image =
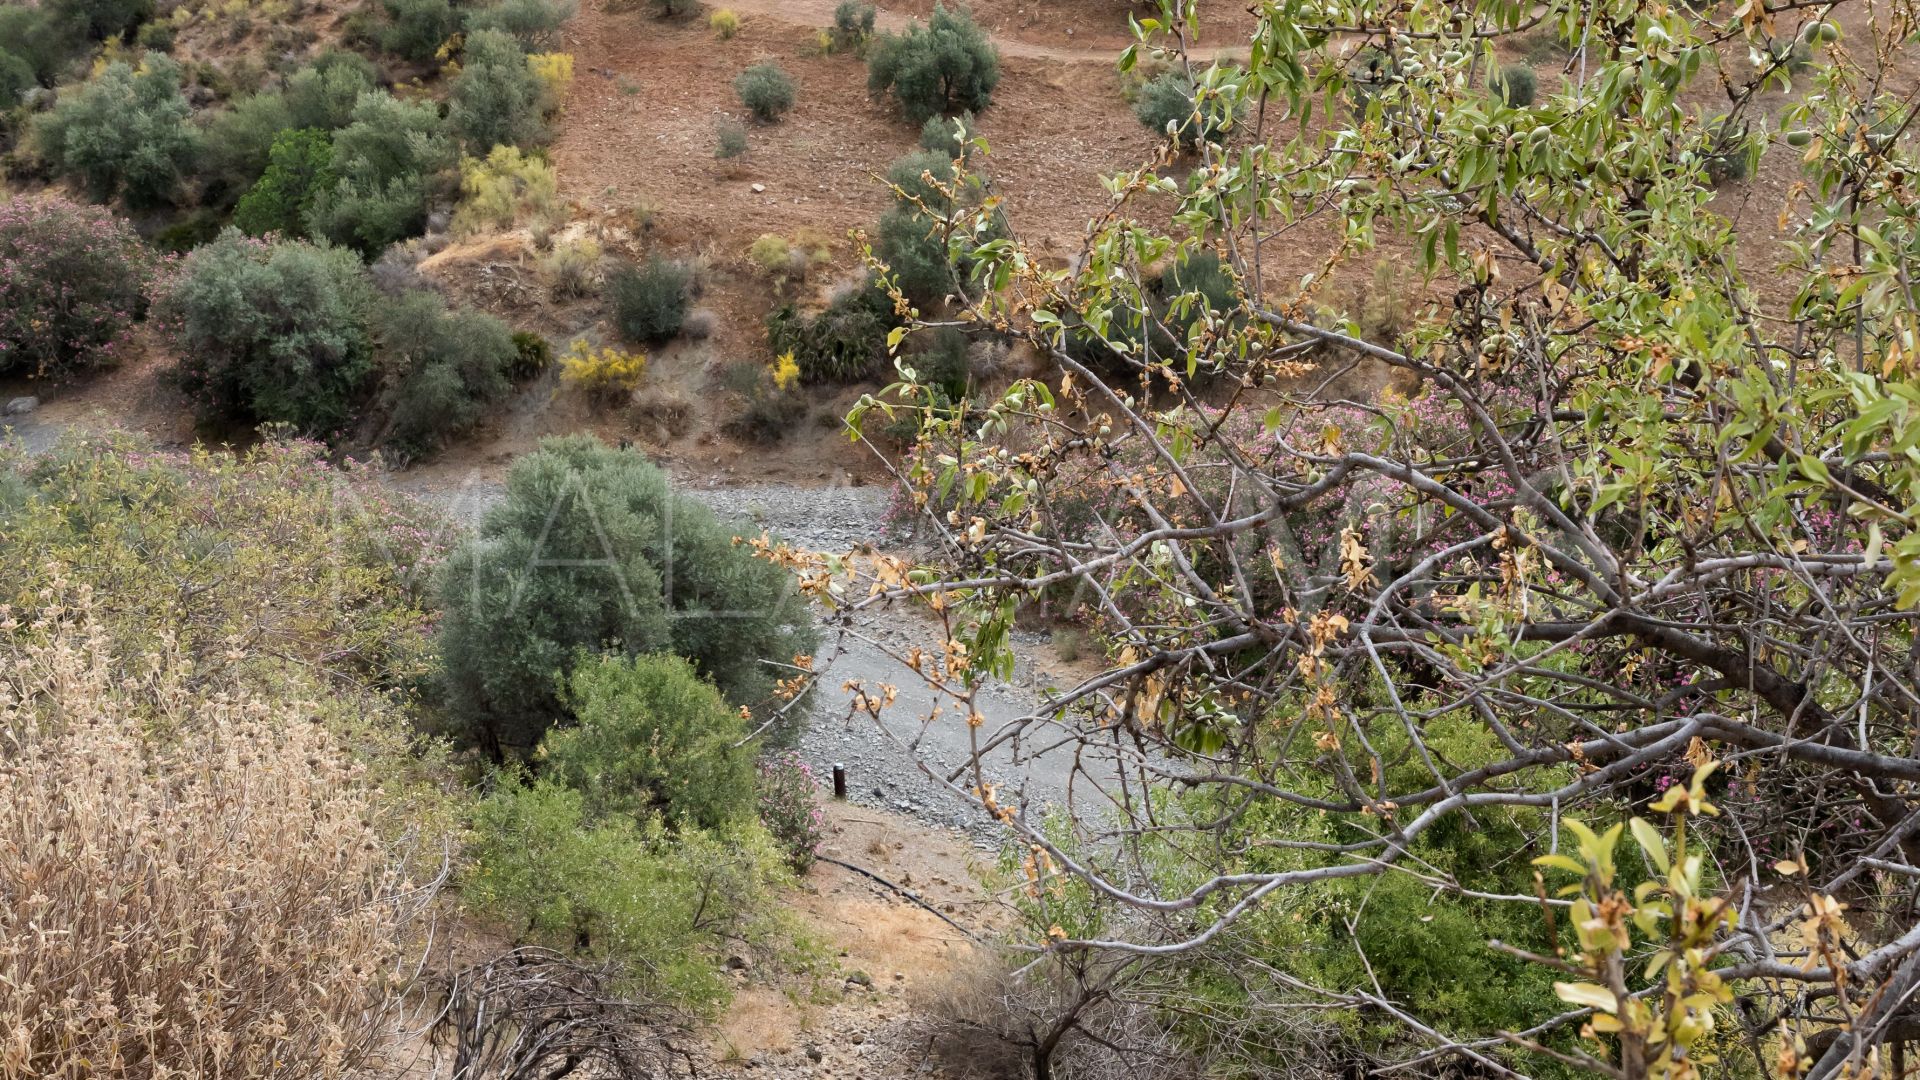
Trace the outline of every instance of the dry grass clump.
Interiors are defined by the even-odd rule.
[[[376,787],[314,705],[272,696],[222,673],[240,665],[216,661],[196,668],[169,637],[142,658],[116,657],[92,610],[91,587],[71,585],[57,572],[36,621],[26,627],[0,605],[0,786],[0,1078],[341,1077],[368,1066],[389,1029],[396,973],[423,890],[413,888],[383,836]]]

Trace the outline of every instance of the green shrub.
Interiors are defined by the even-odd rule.
[[[170,21],[156,21],[147,23],[141,26],[135,40],[137,46],[145,50],[160,52],[170,52],[174,46],[176,33],[174,26]]]
[[[282,134],[295,129],[292,113],[283,94],[276,92],[263,92],[239,98],[208,120],[202,141],[203,156],[200,173],[212,183],[230,192],[242,192],[255,183],[267,169],[273,148]]]
[[[8,542],[0,545],[0,600],[20,610],[57,579],[95,588],[93,611],[124,665],[167,639],[192,656],[208,657],[189,682],[198,683],[272,671],[281,679],[296,671],[319,678],[331,697],[349,698],[353,687],[392,691],[423,672],[431,619],[421,603],[424,583],[406,577],[435,557],[435,519],[418,503],[394,498],[370,470],[326,467],[320,449],[309,443],[268,439],[240,456],[198,446],[187,452],[158,451],[148,439],[123,432],[96,434],[73,429],[41,457],[12,457],[0,471],[0,517],[4,517]],[[271,626],[272,644],[237,660],[220,654]],[[9,636],[16,644],[29,635],[25,626]],[[15,475],[26,483],[9,491]]]
[[[573,726],[549,732],[541,746],[541,760],[547,774],[583,794],[588,813],[594,817],[625,816],[640,820],[658,814],[670,824],[714,828],[747,815],[753,800],[753,750],[743,744],[749,733],[736,710],[681,657],[657,655],[628,657],[602,655],[576,663],[568,685],[568,702],[577,720]]]
[[[38,84],[29,62],[9,52],[0,51],[0,112],[10,109],[19,103],[22,94]]]
[[[1210,250],[1200,250],[1191,254],[1162,273],[1157,280],[1157,290],[1161,299],[1173,299],[1185,294],[1193,294],[1195,307],[1203,306],[1214,313],[1228,313],[1240,306],[1239,287],[1216,253]]]
[[[302,237],[317,194],[330,183],[333,148],[328,133],[315,129],[286,130],[274,141],[266,171],[236,205],[233,224],[248,235],[263,236],[273,232],[292,239]]]
[[[511,330],[496,317],[470,310],[452,311],[436,292],[414,291],[376,305],[372,322],[383,386],[381,404],[387,418],[381,441],[417,456],[444,443],[446,437],[467,431],[510,392],[509,373],[519,354]]]
[[[537,333],[528,331],[514,331],[511,336],[515,349],[515,355],[508,372],[510,378],[517,382],[524,382],[540,376],[553,364],[553,353],[551,345],[545,337]]]
[[[905,116],[917,125],[932,116],[986,109],[999,79],[999,54],[965,9],[948,9],[936,2],[928,25],[912,24],[903,35],[881,35],[869,53],[869,93],[878,96],[891,92]]]
[[[17,4],[0,6],[0,50],[23,62],[31,69],[34,81],[44,85],[51,85],[56,82],[73,53],[81,43],[79,33],[56,20],[49,9]]]
[[[792,354],[799,367],[802,381],[810,384],[850,382],[868,378],[878,370],[886,351],[887,334],[900,324],[890,297],[871,280],[834,298],[825,310],[811,317],[788,304],[769,314],[767,326],[769,344],[775,354]]]
[[[729,119],[722,119],[716,125],[717,146],[715,155],[717,159],[726,160],[738,157],[746,153],[748,148],[748,140],[746,128],[736,121]]]
[[[1203,106],[1196,101],[1196,86],[1183,74],[1168,71],[1143,86],[1134,104],[1135,117],[1148,129],[1164,137],[1170,132],[1183,149],[1191,150],[1206,142],[1219,142],[1234,117],[1234,110],[1227,109],[1216,99]]]
[[[634,985],[619,987],[626,996],[710,1016],[726,999],[729,990],[720,968],[729,951],[773,936],[768,915],[778,889],[786,883],[780,851],[759,825],[746,821],[720,833],[689,829],[670,832],[656,819],[639,825],[625,818],[594,819],[585,809],[583,794],[547,777],[530,784],[509,776],[476,809],[472,824],[472,862],[461,895],[475,910],[498,917],[506,932],[589,957],[609,959],[631,974]]]
[[[471,12],[466,19],[466,32],[497,31],[513,35],[528,52],[544,51],[558,43],[560,28],[577,12],[577,0],[499,0],[491,5]]]
[[[179,359],[174,375],[203,420],[287,424],[308,434],[332,435],[348,423],[374,369],[367,322],[375,298],[364,268],[349,250],[295,241],[266,244],[231,230],[187,256],[157,304]]]
[[[111,63],[95,79],[63,95],[52,112],[36,117],[35,134],[40,151],[52,168],[81,182],[95,201],[106,201],[123,193],[131,206],[150,207],[168,201],[175,193],[196,149],[196,132],[189,121],[191,110],[181,91],[179,66],[168,57],[149,54],[139,72],[124,62]]]
[[[384,93],[368,93],[356,105],[351,123],[334,134],[331,184],[318,192],[308,215],[308,233],[373,255],[396,241],[417,234],[424,228],[429,197],[442,188],[458,153],[431,102],[404,102]]]
[[[830,40],[833,48],[838,51],[857,51],[863,48],[874,33],[876,21],[876,10],[874,6],[861,0],[842,0],[835,9],[833,29],[830,34]]]
[[[756,238],[748,250],[748,257],[762,273],[778,281],[797,276],[805,272],[807,265],[806,253],[784,237],[773,233],[766,233]]]
[[[915,348],[906,358],[905,363],[914,369],[920,383],[934,390],[941,402],[957,402],[967,396],[971,377],[968,337],[954,327],[938,327],[913,335]]]
[[[709,16],[709,29],[721,40],[729,40],[738,34],[740,26],[740,17],[730,9],[721,8],[715,11]]]
[[[1717,124],[1710,128],[1705,163],[1705,171],[1708,181],[1715,187],[1747,179],[1751,174],[1755,152],[1764,147],[1765,143],[1749,137],[1744,127],[1732,128]]]
[[[214,239],[229,224],[228,216],[211,207],[201,207],[182,214],[152,233],[149,244],[157,251],[175,254],[184,254]]]
[[[775,64],[767,62],[753,65],[747,68],[735,78],[734,87],[741,102],[757,120],[766,123],[774,122],[794,105],[795,89],[789,76]]]
[[[949,161],[962,157],[970,148],[965,144],[975,137],[974,119],[971,111],[960,113],[957,118],[940,115],[928,117],[922,127],[919,144],[923,151],[941,156]],[[956,131],[956,121],[963,133]]]
[[[1202,249],[1173,264],[1152,279],[1144,297],[1148,310],[1144,319],[1136,312],[1116,313],[1107,324],[1103,340],[1077,318],[1070,319],[1066,347],[1074,359],[1104,372],[1135,370],[1134,365],[1149,353],[1157,363],[1183,356],[1187,343],[1206,315],[1233,323],[1245,318],[1239,286],[1215,253]]]
[[[0,374],[56,378],[114,362],[133,319],[141,313],[143,289],[152,269],[152,259],[126,223],[100,208],[79,206],[59,199],[38,201],[16,198],[0,203]]]
[[[289,115],[288,126],[333,131],[347,126],[354,118],[353,113],[363,95],[378,89],[378,71],[370,61],[356,53],[337,50],[321,54],[310,66],[302,69],[289,78],[284,95]]]
[[[118,36],[151,16],[153,12],[152,0],[48,0],[45,6],[56,23],[62,24],[95,41]]]
[[[518,458],[509,473],[504,501],[490,512],[476,536],[450,555],[439,575],[443,698],[451,735],[499,760],[530,751],[548,729],[572,717],[559,693],[555,674],[571,670],[581,649],[684,655],[736,706],[771,708],[776,671],[761,662],[812,653],[816,640],[808,610],[783,568],[754,557],[704,506],[671,492],[665,475],[635,452],[612,449],[587,436],[546,440],[538,451]]]
[[[1536,98],[1537,88],[1537,75],[1530,66],[1521,63],[1503,64],[1493,75],[1489,83],[1509,107],[1530,107]]]
[[[921,306],[933,304],[953,291],[956,286],[954,268],[945,239],[938,232],[938,222],[907,206],[899,206],[885,213],[877,224],[873,250],[906,297]]]
[[[606,287],[612,303],[615,325],[626,340],[642,343],[655,343],[670,340],[681,332],[689,302],[690,271],[680,264],[655,256],[640,266],[623,266],[608,277]]]
[[[892,163],[886,175],[887,184],[899,190],[895,193],[902,205],[911,205],[916,199],[930,209],[944,214],[953,201],[936,184],[951,190],[955,175],[953,156],[923,150],[907,154]]]
[[[433,59],[440,48],[459,28],[459,19],[448,0],[381,0],[389,22],[380,32],[379,38],[382,48],[414,62],[425,62]]]
[[[546,92],[541,82],[528,65],[526,53],[515,38],[498,30],[482,30],[467,37],[461,70],[449,93],[449,122],[475,156],[483,156],[495,146],[531,146],[545,142],[548,136],[544,118]]]

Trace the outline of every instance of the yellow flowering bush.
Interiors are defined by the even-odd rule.
[[[597,401],[612,401],[631,393],[638,388],[644,376],[647,360],[643,353],[622,351],[609,345],[595,349],[583,338],[573,340],[568,352],[560,360],[562,384],[579,388]]]
[[[570,53],[551,52],[530,54],[526,61],[529,69],[542,85],[545,107],[549,111],[556,107],[560,98],[572,81],[574,69],[574,59]]]
[[[800,369],[793,353],[789,351],[780,355],[774,362],[771,369],[772,378],[775,388],[782,392],[790,391],[797,385],[800,377]]]
[[[465,157],[460,162],[462,200],[455,212],[454,226],[457,231],[469,233],[488,228],[511,228],[521,220],[536,221],[548,218],[554,213],[557,187],[553,166],[539,157],[525,154],[517,147],[496,145],[484,159]]]

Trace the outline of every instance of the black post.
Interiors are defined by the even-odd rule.
[[[846,770],[844,764],[836,763],[833,767],[833,790],[835,799],[845,800],[847,796],[847,787]]]

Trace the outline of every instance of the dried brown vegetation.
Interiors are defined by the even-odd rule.
[[[376,788],[314,706],[192,666],[169,641],[131,664],[115,658],[84,586],[46,606],[29,627],[8,618],[0,704],[0,985],[0,1077],[340,1077],[377,1058],[399,974],[407,959],[411,918],[431,891],[416,885],[386,834]]]

